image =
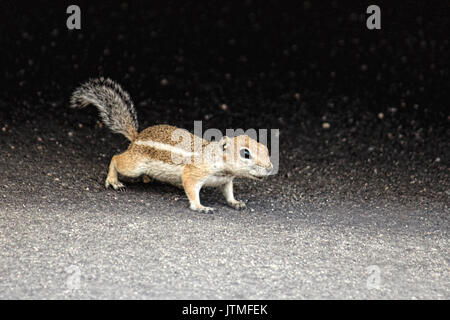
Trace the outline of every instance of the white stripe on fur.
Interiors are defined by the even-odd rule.
[[[135,144],[140,145],[151,147],[157,149],[171,152],[171,153],[183,156],[188,157],[199,155],[197,152],[193,152],[187,151],[183,149],[166,144],[150,140],[146,140],[142,141],[143,140],[138,140],[134,142]]]

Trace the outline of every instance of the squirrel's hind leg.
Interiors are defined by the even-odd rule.
[[[121,190],[125,188],[124,184],[123,184],[118,180],[117,159],[118,155],[114,155],[110,163],[107,177],[105,181],[105,186],[107,189],[110,185],[111,186],[116,190]]]
[[[105,181],[105,186],[107,189],[110,185],[116,190],[121,191],[125,189],[125,185],[118,180],[118,174],[129,177],[136,177],[141,175],[142,173],[136,165],[134,159],[130,153],[127,151],[119,155],[114,155],[111,160],[107,177]]]

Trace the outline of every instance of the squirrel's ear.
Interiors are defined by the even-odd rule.
[[[231,139],[229,137],[225,136],[220,140],[220,142],[224,151],[227,149],[229,142]]]

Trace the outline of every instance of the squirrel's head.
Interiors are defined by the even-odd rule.
[[[273,169],[268,149],[264,144],[260,143],[246,135],[242,135],[231,138],[226,136],[221,139],[220,142],[223,152],[223,157],[226,167],[237,176],[260,180],[264,177],[270,175]]]

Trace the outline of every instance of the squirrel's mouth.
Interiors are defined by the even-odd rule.
[[[250,179],[258,181],[261,181],[265,178],[262,176],[258,176],[250,174],[249,177]]]

